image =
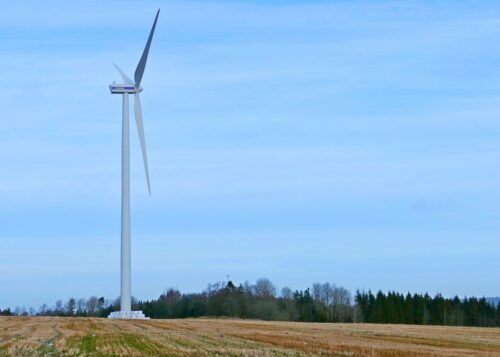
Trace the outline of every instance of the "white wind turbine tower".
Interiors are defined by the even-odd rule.
[[[145,317],[142,311],[132,311],[131,306],[131,254],[130,231],[130,155],[129,132],[129,94],[134,94],[134,107],[135,117],[144,164],[149,194],[151,193],[146,151],[140,95],[138,94],[142,91],[141,82],[145,68],[150,47],[158,18],[160,10],[158,10],[144,50],[134,74],[134,83],[118,66],[114,65],[119,72],[122,78],[124,83],[120,84],[113,83],[110,87],[111,94],[123,94],[122,139],[122,190],[121,213],[121,292],[120,311],[112,312],[108,318],[129,319],[144,319]]]

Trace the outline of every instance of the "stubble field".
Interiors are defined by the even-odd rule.
[[[122,321],[94,318],[32,317],[0,317],[0,356],[313,356],[317,355],[330,356],[500,356],[500,329],[488,328],[361,324],[324,324],[222,319],[151,320],[141,321]]]

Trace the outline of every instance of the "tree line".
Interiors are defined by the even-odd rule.
[[[384,293],[380,291],[375,295],[370,292],[361,292],[357,291],[355,297],[356,304],[354,308],[357,310],[360,320],[364,322],[377,323],[442,325],[473,326],[489,327],[500,326],[500,302],[496,307],[484,298],[473,297],[461,299],[457,296],[453,298],[445,298],[439,294],[432,298],[427,293],[423,295],[409,293],[405,295],[395,292]]]
[[[329,283],[314,283],[311,287],[304,290],[295,290],[285,287],[278,292],[275,286],[268,278],[259,279],[253,284],[247,282],[237,285],[231,281],[209,284],[205,291],[198,293],[183,293],[173,288],[168,289],[157,299],[141,301],[133,300],[133,310],[141,310],[150,318],[181,318],[210,316],[270,320],[316,322],[354,322],[483,326],[500,326],[500,304],[495,307],[483,298],[445,298],[438,294],[434,297],[416,294],[402,294],[395,292],[384,293],[380,291],[374,295],[371,291],[365,292],[357,291],[353,299],[350,292],[345,288]],[[70,298],[65,304],[59,299],[51,308],[44,303],[38,310],[21,308],[0,310],[0,315],[67,316],[86,316],[107,317],[111,311],[119,310],[119,299],[109,300],[93,296],[87,299]]]
[[[276,288],[269,279],[260,279],[254,284],[246,283],[236,286],[233,282],[210,284],[205,292],[193,294],[182,294],[177,290],[171,288],[155,300],[140,302],[136,306],[147,315],[153,318],[173,318],[211,316],[222,316],[238,318],[293,321],[341,322],[353,322],[351,295],[348,290],[328,283],[322,284],[314,283],[312,289],[299,290],[293,291],[285,286],[278,295]]]

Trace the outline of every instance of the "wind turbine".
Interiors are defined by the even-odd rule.
[[[112,94],[122,94],[123,98],[122,133],[122,189],[121,212],[121,290],[120,311],[112,312],[108,318],[123,319],[142,319],[146,318],[141,311],[132,311],[131,306],[131,255],[130,232],[130,155],[129,132],[129,94],[134,94],[134,111],[144,165],[149,194],[151,194],[148,166],[143,123],[142,111],[139,93],[142,91],[141,82],[144,72],[150,47],[158,18],[160,10],[158,9],[151,31],[144,50],[134,74],[134,83],[115,63],[114,65],[123,79],[123,83],[117,85],[114,81],[110,86],[110,90]]]

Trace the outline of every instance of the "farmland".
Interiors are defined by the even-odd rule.
[[[47,356],[194,356],[311,356],[315,355],[338,356],[491,356],[500,355],[500,329],[486,328],[398,325],[356,324],[329,324],[282,322],[267,322],[251,320],[217,319],[199,319],[120,321],[95,318],[36,317],[0,317],[0,356],[20,355]]]

